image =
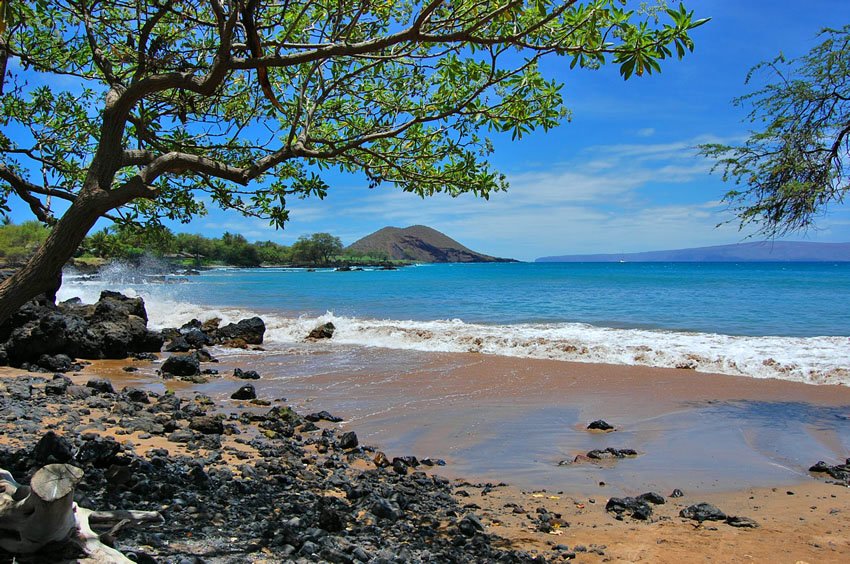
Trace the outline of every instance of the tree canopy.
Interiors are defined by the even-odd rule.
[[[2,98],[4,117],[0,131],[0,206],[25,204],[40,221],[55,225],[50,236],[26,266],[0,286],[0,321],[35,293],[55,291],[62,265],[98,218],[155,224],[165,218],[187,222],[211,203],[281,225],[288,219],[287,198],[326,195],[326,171],[363,172],[371,186],[387,182],[419,195],[472,193],[485,198],[508,184],[490,162],[490,133],[505,132],[517,139],[533,130],[554,128],[568,116],[557,80],[544,75],[538,63],[543,57],[562,58],[564,66],[594,69],[613,62],[625,79],[659,71],[661,60],[683,56],[694,47],[689,31],[705,22],[681,5],[672,9],[633,7],[625,0],[447,0],[383,2],[336,0],[23,0],[7,3],[0,35],[0,65],[5,71]]]
[[[710,144],[702,146],[702,153],[717,160],[724,179],[735,183],[736,187],[726,193],[725,199],[734,209],[743,225],[754,224],[762,233],[772,236],[811,227],[818,216],[832,204],[842,202],[850,187],[848,168],[850,164],[850,24],[840,29],[826,29],[821,34],[823,41],[803,57],[789,60],[782,56],[757,66],[748,75],[747,82],[756,81],[765,70],[773,81],[734,101],[737,105],[750,107],[749,120],[756,128],[741,145]]]

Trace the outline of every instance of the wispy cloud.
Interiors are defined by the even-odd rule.
[[[334,185],[325,200],[311,199],[291,201],[291,221],[284,232],[276,231],[260,220],[242,219],[215,222],[215,228],[241,232],[251,239],[270,239],[289,244],[301,235],[325,230],[341,237],[346,244],[388,224],[400,227],[426,223],[480,252],[526,260],[549,255],[614,252],[631,252],[730,243],[743,240],[749,232],[739,232],[733,216],[718,199],[726,190],[719,178],[709,174],[711,164],[696,153],[694,146],[705,141],[727,141],[704,136],[676,141],[618,144],[590,147],[572,157],[545,165],[529,164],[506,172],[511,185],[509,192],[492,194],[489,202],[466,194],[453,199],[445,194],[423,199],[387,186],[368,191],[354,176]],[[850,214],[837,214],[823,227],[829,236],[850,232]]]

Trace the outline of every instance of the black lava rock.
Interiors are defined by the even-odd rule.
[[[605,507],[606,511],[615,513],[620,519],[624,513],[628,513],[632,518],[640,520],[648,520],[652,514],[652,507],[646,501],[632,497],[624,498],[610,498]]]
[[[253,370],[243,370],[239,368],[234,368],[233,376],[240,379],[255,380],[261,379],[259,373]]]
[[[91,464],[97,467],[106,468],[115,461],[117,455],[121,452],[122,448],[120,444],[110,437],[98,437],[84,442],[76,456],[76,460],[83,464]]]
[[[257,398],[256,393],[254,386],[250,384],[247,384],[242,386],[235,392],[231,395],[231,399],[242,400],[249,400]]]
[[[101,378],[93,378],[86,383],[86,387],[92,389],[95,393],[102,394],[115,394],[111,381],[107,379]]]
[[[222,421],[218,417],[210,415],[204,415],[195,417],[190,420],[189,428],[206,435],[217,434],[222,434],[224,430]]]
[[[588,430],[613,431],[615,427],[611,425],[605,421],[600,419],[601,420],[596,420],[590,423],[587,427]]]
[[[485,531],[485,529],[479,518],[474,514],[466,514],[458,523],[458,528],[463,535],[470,537]]]
[[[727,519],[727,515],[718,508],[708,503],[698,503],[700,504],[695,504],[681,510],[679,514],[683,518],[695,520],[700,522],[707,521],[723,521]]]
[[[61,463],[65,463],[71,460],[73,456],[71,445],[67,439],[56,434],[52,431],[48,431],[38,442],[34,448],[32,454],[33,458],[40,464]]]
[[[825,473],[846,485],[850,485],[850,458],[845,460],[845,464],[841,464],[830,466],[823,461],[819,461],[809,469],[810,472],[819,473]]]
[[[335,416],[324,410],[319,412],[306,415],[305,417],[308,421],[317,422],[322,420],[330,422],[340,422],[344,420],[340,417]]]
[[[637,500],[645,501],[657,505],[665,504],[666,500],[663,496],[657,493],[653,492],[648,492],[637,496]]]
[[[333,323],[328,322],[311,330],[307,337],[308,339],[315,340],[324,339],[328,339],[332,338],[335,331],[335,327]]]
[[[349,449],[357,447],[359,443],[356,433],[354,431],[350,431],[343,434],[340,438],[338,443],[340,448],[345,449]]]
[[[637,456],[637,452],[632,449],[618,449],[610,447],[605,449],[595,449],[588,452],[586,457],[598,460],[613,459],[618,459]]]
[[[73,383],[70,379],[60,374],[56,374],[50,382],[45,385],[45,395],[51,395],[60,396],[65,394],[68,388]]]
[[[161,368],[162,372],[178,376],[193,376],[200,373],[200,364],[196,356],[190,355],[173,355],[166,359]]]
[[[731,526],[738,528],[758,528],[759,524],[751,518],[740,516],[730,516],[726,518],[726,523]]]
[[[214,334],[214,342],[225,344],[229,341],[240,340],[247,344],[262,344],[265,330],[265,325],[262,319],[258,317],[251,318],[242,320],[235,324],[232,323],[217,329]]]

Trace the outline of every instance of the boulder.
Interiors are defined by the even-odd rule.
[[[101,378],[92,378],[86,383],[86,387],[92,389],[95,393],[102,394],[106,393],[111,394],[115,393],[111,381],[107,379]]]
[[[324,339],[328,339],[332,338],[335,331],[335,327],[333,323],[327,322],[311,330],[306,339],[315,340]]]
[[[464,536],[471,537],[477,534],[485,532],[485,528],[478,517],[474,514],[467,514],[458,522],[458,528]]]
[[[265,325],[262,319],[258,317],[247,318],[234,324],[232,323],[218,328],[215,332],[213,338],[215,342],[225,344],[229,341],[242,341],[247,344],[262,344],[265,331]]]
[[[652,507],[645,501],[641,499],[632,497],[620,498],[613,497],[609,499],[605,507],[606,511],[615,513],[621,519],[623,514],[627,513],[633,518],[639,520],[648,520],[652,514]]]
[[[344,420],[339,417],[335,416],[331,414],[326,410],[322,410],[322,411],[306,415],[305,417],[308,421],[317,422],[322,420],[330,422],[340,422]]]
[[[212,344],[212,339],[199,329],[192,329],[182,335],[183,340],[191,347],[195,349],[203,348],[205,345]]]
[[[163,342],[161,335],[147,329],[147,316],[142,298],[131,298],[115,292],[103,291],[97,303],[86,305],[77,300],[70,300],[57,305],[45,299],[34,300],[24,305],[0,326],[0,350],[4,351],[0,361],[18,367],[25,363],[36,364],[49,371],[59,372],[75,368],[71,358],[99,359],[104,358],[126,358],[130,353],[159,351]]]
[[[605,421],[600,419],[601,420],[596,420],[590,423],[587,427],[588,430],[611,431],[615,429],[613,425],[611,425]]]
[[[247,384],[242,386],[235,392],[231,395],[231,399],[242,400],[249,400],[257,398],[256,393],[254,386],[250,384]]]
[[[52,356],[45,354],[40,356],[37,362],[38,366],[52,372],[67,372],[74,369],[78,370],[82,367],[75,365],[72,359],[66,354],[60,353]]]
[[[72,382],[69,378],[61,374],[55,374],[52,380],[45,385],[45,395],[64,395]]]
[[[182,335],[177,335],[171,339],[169,343],[164,350],[167,352],[182,352],[180,353],[188,352],[192,348],[191,346]]]
[[[206,435],[215,434],[222,434],[224,431],[223,423],[218,417],[210,415],[203,415],[195,417],[190,420],[189,427],[191,429]]]
[[[698,503],[700,504],[695,504],[681,510],[679,515],[684,518],[694,520],[701,522],[708,520],[713,521],[724,521],[727,519],[727,515],[717,507],[707,503]]]
[[[56,434],[52,431],[48,431],[38,442],[34,448],[32,454],[33,458],[40,464],[63,463],[70,461],[73,456],[71,445],[67,439]]]
[[[596,449],[592,450],[587,453],[588,458],[596,460],[617,459],[637,456],[637,452],[633,449],[618,449],[609,447],[605,449]]]
[[[356,433],[354,431],[350,431],[345,433],[340,437],[339,442],[339,447],[343,449],[349,449],[357,447],[359,443]]]
[[[168,357],[161,367],[161,371],[176,376],[192,376],[200,374],[200,363],[198,359],[195,355],[183,355],[179,354]]]
[[[824,473],[846,485],[850,485],[850,458],[846,459],[844,464],[829,465],[823,461],[818,461],[816,464],[809,468],[809,471],[815,473]]]
[[[733,527],[740,528],[758,528],[759,524],[754,520],[750,518],[742,516],[729,516],[726,520],[727,524]]]
[[[76,456],[76,460],[82,464],[89,464],[101,468],[105,468],[112,464],[122,449],[121,445],[114,439],[110,437],[98,437],[84,442]]]
[[[239,368],[234,368],[233,376],[239,379],[243,379],[254,380],[260,379],[260,375],[256,371],[250,370],[243,371],[243,370]]]
[[[659,505],[666,503],[665,497],[655,492],[648,492],[637,496],[637,500],[645,501],[652,504]]]

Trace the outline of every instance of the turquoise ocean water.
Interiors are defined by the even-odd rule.
[[[850,263],[505,263],[419,265],[392,271],[333,272],[280,269],[224,269],[208,271],[177,284],[128,284],[121,268],[96,283],[68,275],[59,297],[78,295],[92,301],[103,286],[144,296],[154,326],[178,326],[192,317],[234,319],[258,313],[268,322],[267,341],[284,344],[301,341],[305,332],[320,322],[331,321],[338,327],[336,343],[429,351],[462,351],[579,361],[688,367],[697,370],[810,381],[850,383]]]

